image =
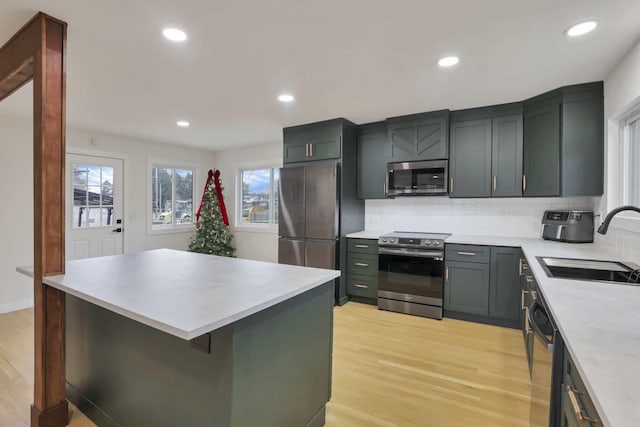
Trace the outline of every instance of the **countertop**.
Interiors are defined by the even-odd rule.
[[[640,423],[640,287],[618,284],[549,278],[536,258],[539,256],[623,261],[616,254],[593,244],[570,244],[543,240],[538,238],[460,235],[453,234],[445,243],[517,247],[521,248],[561,333],[566,346],[592,399],[604,426],[611,427],[637,427]],[[351,233],[346,237],[375,239],[385,232],[368,232]]]
[[[296,296],[340,276],[340,271],[294,266],[193,253],[166,249],[160,249],[129,254],[72,261],[66,262],[66,274],[42,278],[46,284],[111,311],[183,339],[188,340],[217,329]],[[33,269],[21,267],[17,271],[33,277]]]

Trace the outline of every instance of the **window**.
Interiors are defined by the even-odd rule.
[[[193,202],[194,198],[194,169],[190,168],[153,165],[151,169],[151,224],[152,230],[170,229],[193,224],[194,218]]]
[[[278,224],[278,192],[279,168],[263,168],[261,169],[248,169],[240,170],[239,178],[240,186],[237,226],[259,224]]]
[[[94,227],[104,227],[113,225],[114,201],[113,194],[114,188],[113,184],[114,168],[99,165],[73,164],[73,219],[72,228],[76,229]]]
[[[625,192],[625,204],[640,206],[640,112],[637,112],[626,120],[624,136],[625,140],[625,154],[623,157],[625,164],[623,170],[625,170],[624,184]]]

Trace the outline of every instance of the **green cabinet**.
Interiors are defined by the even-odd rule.
[[[492,124],[492,197],[522,197],[523,163],[523,114],[519,114],[494,118]]]
[[[521,254],[519,267],[521,296],[520,303],[520,326],[523,336],[525,351],[530,375],[532,375],[533,361],[533,346],[535,338],[532,331],[529,326],[528,321],[528,311],[533,301],[532,292],[537,292],[537,285],[533,277],[530,273],[528,264],[523,254]]]
[[[283,129],[284,149],[283,157],[285,165],[287,163],[334,159],[339,159],[342,155],[342,146],[343,128],[344,120],[340,119],[335,119],[322,122],[291,127]]]
[[[377,240],[367,239],[349,238],[347,241],[347,294],[351,297],[361,298],[360,301],[367,302],[372,304],[376,303],[378,283],[378,251]]]
[[[564,359],[563,378],[560,409],[560,427],[591,427],[602,426],[602,422],[581,378],[576,369],[573,361],[568,351],[565,348]]]
[[[520,265],[521,250],[517,248],[454,244],[447,244],[445,250],[445,267],[444,304],[445,316],[515,328],[522,324],[521,303],[521,296]]]
[[[449,110],[442,110],[434,112],[417,114],[387,119],[388,141],[390,152],[389,162],[397,162],[439,159],[447,159],[448,153]]]
[[[456,111],[451,113],[450,149],[450,197],[518,197],[522,195],[522,172],[523,128],[522,105],[518,103],[497,106]]]
[[[484,315],[488,315],[489,309],[489,296],[490,268],[489,264],[453,261],[447,261],[445,271],[444,296],[444,306],[445,310],[471,314]]]
[[[524,195],[529,197],[536,196],[560,196],[560,105],[557,100],[552,102],[526,109],[524,115],[524,122],[523,185]]]
[[[604,115],[603,86],[602,82],[563,87],[525,101],[524,124],[524,172],[523,191],[525,197],[554,196],[598,196],[603,194],[604,170]]]
[[[491,164],[492,142],[492,123],[490,119],[451,123],[450,155],[451,153],[449,168],[450,176],[449,197],[489,197],[491,193]]]
[[[388,152],[387,127],[386,122],[378,122],[359,126],[358,132],[357,149],[357,195],[358,199],[382,199],[386,198],[386,165],[389,157]]]
[[[521,251],[519,248],[503,247],[491,247],[491,270],[489,296],[489,316],[499,318],[516,321],[517,323],[520,319],[520,299],[521,295],[519,269]]]

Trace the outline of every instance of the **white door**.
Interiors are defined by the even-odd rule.
[[[67,154],[67,195],[66,256],[68,260],[122,254],[124,229],[123,218],[123,159]]]

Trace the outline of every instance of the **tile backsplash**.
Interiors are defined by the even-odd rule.
[[[636,233],[629,231],[616,228],[612,225],[605,236],[595,233],[595,242],[620,255],[623,260],[632,261],[640,265],[640,233]]]
[[[394,199],[378,200],[367,200],[365,204],[365,231],[414,231],[443,232],[461,234],[530,237],[539,237],[541,228],[541,219],[544,211],[550,209],[592,210],[599,200],[591,197],[561,198],[497,198],[475,199],[451,199],[447,197],[399,197]]]

